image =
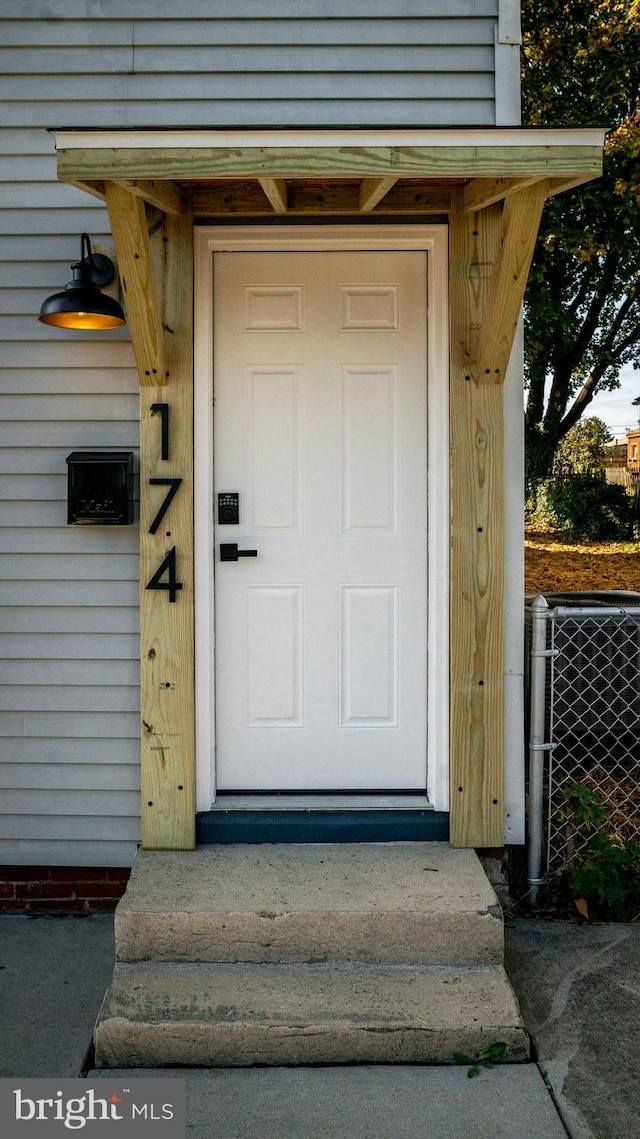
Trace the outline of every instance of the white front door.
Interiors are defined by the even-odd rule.
[[[426,254],[422,252],[337,252],[215,253],[214,260],[214,425],[216,758],[217,784],[220,790],[425,790],[427,725],[427,589]],[[218,496],[238,495],[238,524],[220,521],[219,509],[234,503]],[[221,560],[221,544],[238,546],[238,560]]]

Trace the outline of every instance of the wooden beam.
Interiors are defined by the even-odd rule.
[[[273,216],[273,209],[257,180],[215,180],[193,189],[193,208],[195,217],[215,217],[229,215],[246,216]]]
[[[281,179],[265,178],[263,177],[258,179],[260,185],[276,214],[286,214],[288,209],[287,198],[287,186],[285,181]]]
[[[248,180],[212,181],[205,187],[198,187],[193,194],[194,216],[199,217],[222,217],[227,215],[253,217],[273,215],[257,182]],[[288,215],[360,214],[359,184],[355,182],[344,183],[325,179],[310,180],[292,180],[288,185]],[[420,181],[396,183],[372,212],[372,216],[400,214],[447,214],[449,207],[449,188],[445,185],[424,185]]]
[[[378,178],[518,177],[523,176],[556,177],[582,175],[598,178],[602,169],[601,147],[576,145],[484,146],[463,145],[446,147],[283,147],[96,149],[58,150],[58,178],[64,181],[76,179],[143,179],[198,180],[205,178],[311,178],[315,177]]]
[[[384,214],[404,213],[413,214],[448,214],[450,202],[450,186],[443,182],[437,185],[429,184],[425,185],[418,180],[398,182],[393,186],[379,205],[375,207],[373,213]]]
[[[470,362],[470,372],[474,380],[481,384],[501,384],[504,380],[510,357],[517,323],[520,315],[530,265],[534,249],[547,190],[547,181],[539,181],[517,192],[506,200],[502,213],[500,239],[475,351]]]
[[[146,849],[192,849],[195,841],[194,624],[193,549],[193,444],[192,281],[193,277],[192,218],[188,211],[178,217],[163,217],[151,238],[151,254],[164,305],[170,385],[141,388],[140,412],[140,546],[142,842]],[[175,600],[167,588],[147,588],[168,555],[175,560]],[[182,479],[155,535],[149,532],[168,491],[167,483],[152,484],[150,479]],[[168,432],[167,449],[163,458],[163,416],[167,417]],[[170,584],[170,569],[159,579]]]
[[[462,188],[453,188],[450,221],[450,411],[451,487],[450,617],[450,842],[458,847],[496,847],[504,844],[504,439],[502,386],[477,386],[470,379],[468,347],[473,328],[481,322],[500,225],[500,207],[496,204],[478,214],[465,213]]]
[[[524,178],[491,178],[475,179],[466,186],[463,193],[464,208],[466,212],[477,211],[504,199],[538,180],[538,175]]]
[[[359,196],[359,206],[360,212],[370,212],[375,208],[386,195],[398,179],[394,177],[388,177],[386,178],[370,178],[364,179],[360,185]]]
[[[81,190],[103,201],[105,200],[105,186],[103,181],[99,180],[94,181],[88,180],[69,180],[68,184],[72,185]]]
[[[106,186],[106,196],[111,228],[116,248],[118,269],[126,304],[126,315],[130,329],[140,382],[141,386],[157,384],[159,380],[165,381],[169,374],[165,357],[164,333],[159,296],[151,260],[147,219],[143,200],[111,181]]]
[[[449,191],[450,187],[445,183],[425,185],[418,180],[397,182],[371,213],[388,215],[399,214],[448,214],[450,201]]]
[[[184,195],[171,181],[112,179],[115,183],[121,186],[130,193],[139,197],[144,201],[167,214],[177,216],[182,213],[186,203]]]
[[[577,175],[577,176],[562,178],[550,178],[548,182],[547,198],[555,195],[584,184],[592,179],[585,175]]]

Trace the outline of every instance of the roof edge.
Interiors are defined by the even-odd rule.
[[[570,146],[603,147],[607,128],[524,128],[515,126],[506,128],[365,130],[155,130],[53,130],[57,150],[124,149],[245,148],[400,147],[477,147]]]

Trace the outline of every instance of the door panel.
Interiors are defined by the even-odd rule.
[[[224,253],[214,255],[215,491],[240,493],[240,524],[216,526],[215,585],[217,785],[222,790],[364,790],[426,788],[426,484],[426,255],[420,252]],[[259,554],[221,563],[219,545],[230,541]]]

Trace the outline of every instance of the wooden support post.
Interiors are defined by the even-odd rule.
[[[151,261],[148,228],[144,201],[118,184],[108,182],[105,187],[111,228],[116,248],[118,268],[126,304],[126,314],[131,334],[139,377],[141,385],[155,385],[166,382],[168,375],[165,354],[164,334],[158,290]]]
[[[163,303],[163,320],[166,330],[166,357],[170,380],[165,386],[141,387],[140,490],[141,730],[142,832],[144,849],[192,849],[195,843],[194,615],[193,550],[193,284],[192,217],[188,211],[179,217],[166,218],[154,229],[151,253]],[[169,502],[165,513],[159,517],[164,503]]]
[[[452,188],[450,222],[450,278],[451,340],[450,367],[451,531],[450,590],[450,755],[451,811],[450,836],[452,845],[462,847],[502,847],[504,839],[504,467],[503,386],[499,385],[476,386],[468,366],[474,347],[473,332],[481,323],[500,227],[500,205],[491,206],[479,214],[465,213],[462,188]]]

